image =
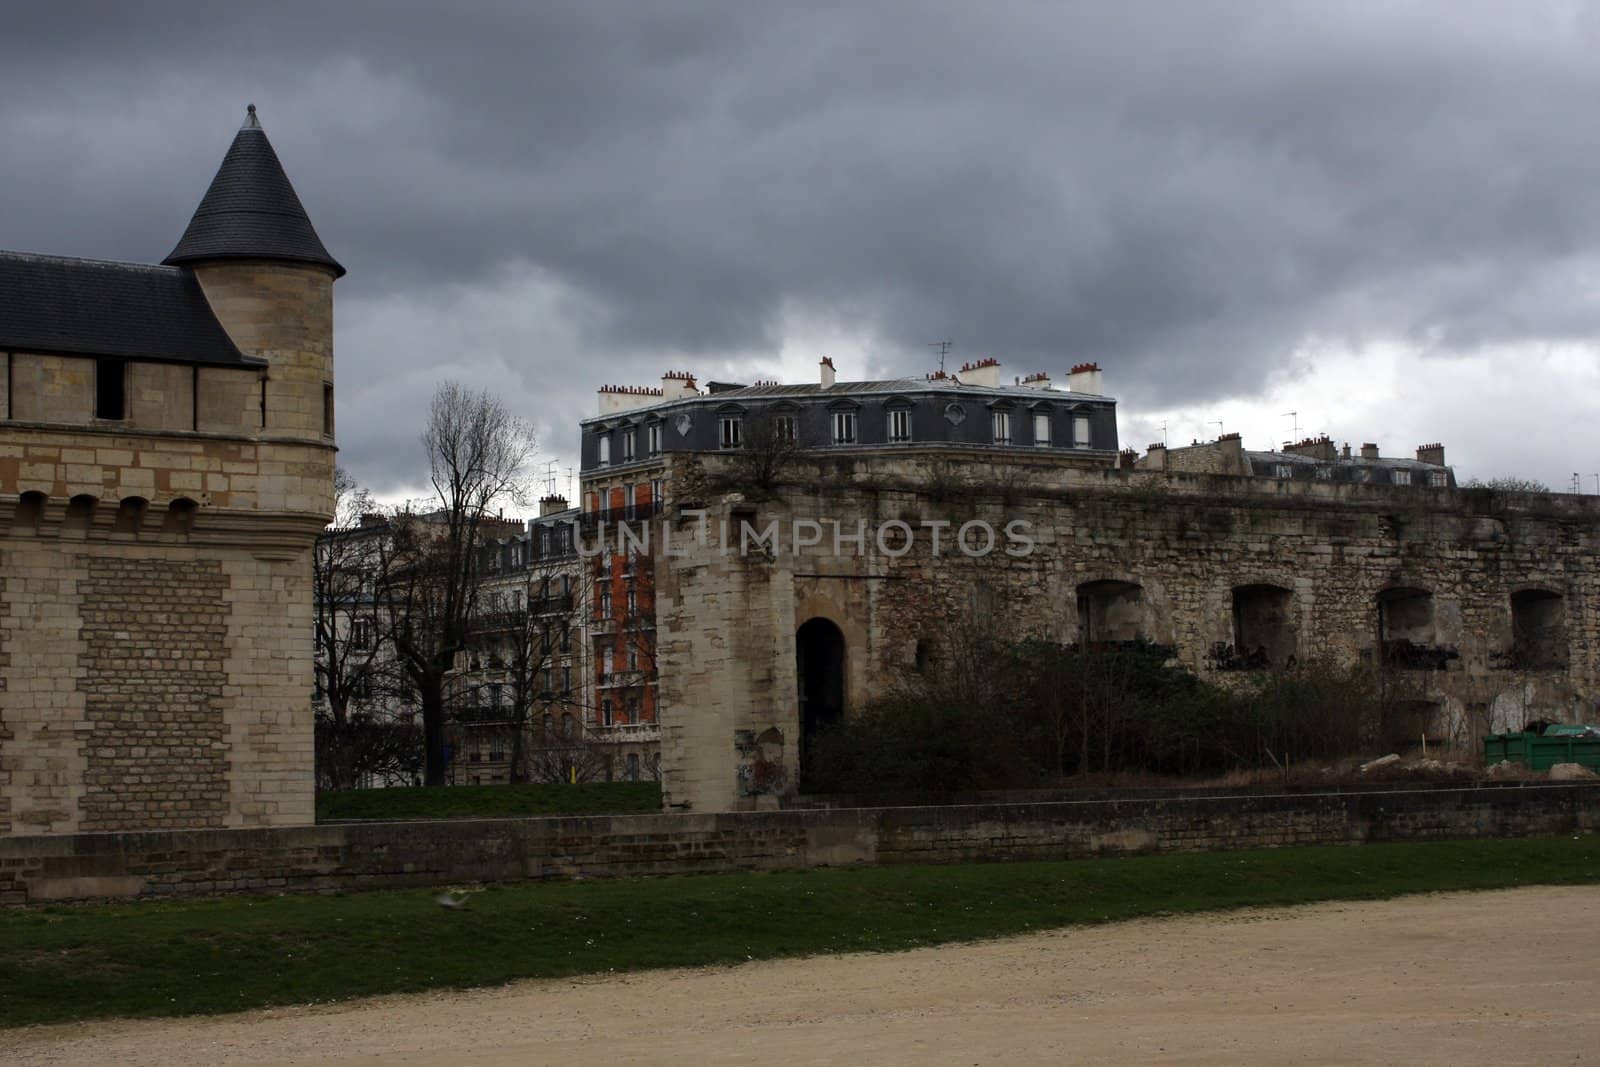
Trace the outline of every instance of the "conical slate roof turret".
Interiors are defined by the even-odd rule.
[[[275,260],[321,265],[332,269],[338,277],[346,271],[325,249],[256,117],[255,105],[250,104],[246,118],[184,234],[164,264],[186,265],[223,260]]]

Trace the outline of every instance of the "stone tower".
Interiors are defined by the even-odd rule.
[[[314,815],[311,550],[333,509],[332,285],[345,271],[325,250],[251,107],[181,240],[161,266],[0,252],[0,544],[0,834],[309,823]]]

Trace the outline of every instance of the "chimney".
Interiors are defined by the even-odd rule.
[[[834,386],[836,379],[836,371],[831,357],[823,357],[819,362],[820,374],[820,381],[822,388],[827,389]]]
[[[1068,377],[1068,389],[1072,392],[1093,395],[1103,395],[1102,373],[1097,363],[1089,362],[1073,366]]]
[[[1364,443],[1361,447],[1361,457],[1365,460],[1376,460],[1380,458],[1379,449],[1378,445],[1374,443]]]
[[[663,399],[668,401],[677,399],[685,396],[698,395],[695,378],[687,372],[669,371],[661,377],[661,394]]]
[[[1443,443],[1435,443],[1418,446],[1416,453],[1416,462],[1439,466],[1445,466],[1445,456]]]
[[[1166,469],[1167,448],[1165,444],[1160,442],[1148,444],[1146,456],[1137,462],[1135,466],[1140,469],[1161,471]]]
[[[598,397],[598,414],[607,415],[649,406],[660,402],[663,396],[663,390],[653,387],[608,385],[601,386],[597,391]]]
[[[1282,451],[1287,453],[1296,454],[1323,461],[1333,462],[1337,457],[1337,449],[1330,437],[1324,436],[1303,439],[1297,442],[1286,442]]]
[[[540,517],[567,510],[569,505],[565,497],[558,494],[551,494],[539,499],[539,513]]]
[[[1001,364],[997,359],[987,358],[963,364],[958,374],[961,384],[993,388],[1000,386],[1000,376]]]
[[[1350,444],[1347,441],[1342,447],[1342,458],[1347,460],[1351,458],[1352,452]]]
[[[1039,390],[1049,390],[1051,386],[1051,380],[1046,372],[1038,372],[1024,377],[1021,382],[1022,387]]]

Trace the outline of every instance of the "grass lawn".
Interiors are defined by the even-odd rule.
[[[218,1012],[382,993],[494,984],[513,979],[708,964],[810,954],[892,950],[1151,915],[1341,899],[1368,899],[1431,891],[1600,882],[1600,836],[1309,848],[1038,863],[844,869],[803,872],[494,886],[473,894],[464,910],[441,909],[430,891],[394,891],[332,896],[243,897],[109,906],[61,906],[0,912],[0,1026],[107,1016],[151,1016]]]
[[[316,817],[319,822],[343,819],[392,820],[473,817],[502,817],[536,815],[658,812],[662,803],[659,782],[604,782],[600,783],[427,787],[411,787],[320,792],[316,796]]]

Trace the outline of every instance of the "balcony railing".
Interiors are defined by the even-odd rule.
[[[595,739],[604,742],[627,742],[660,740],[660,724],[653,722],[619,724],[608,726],[600,726],[592,729]]]

